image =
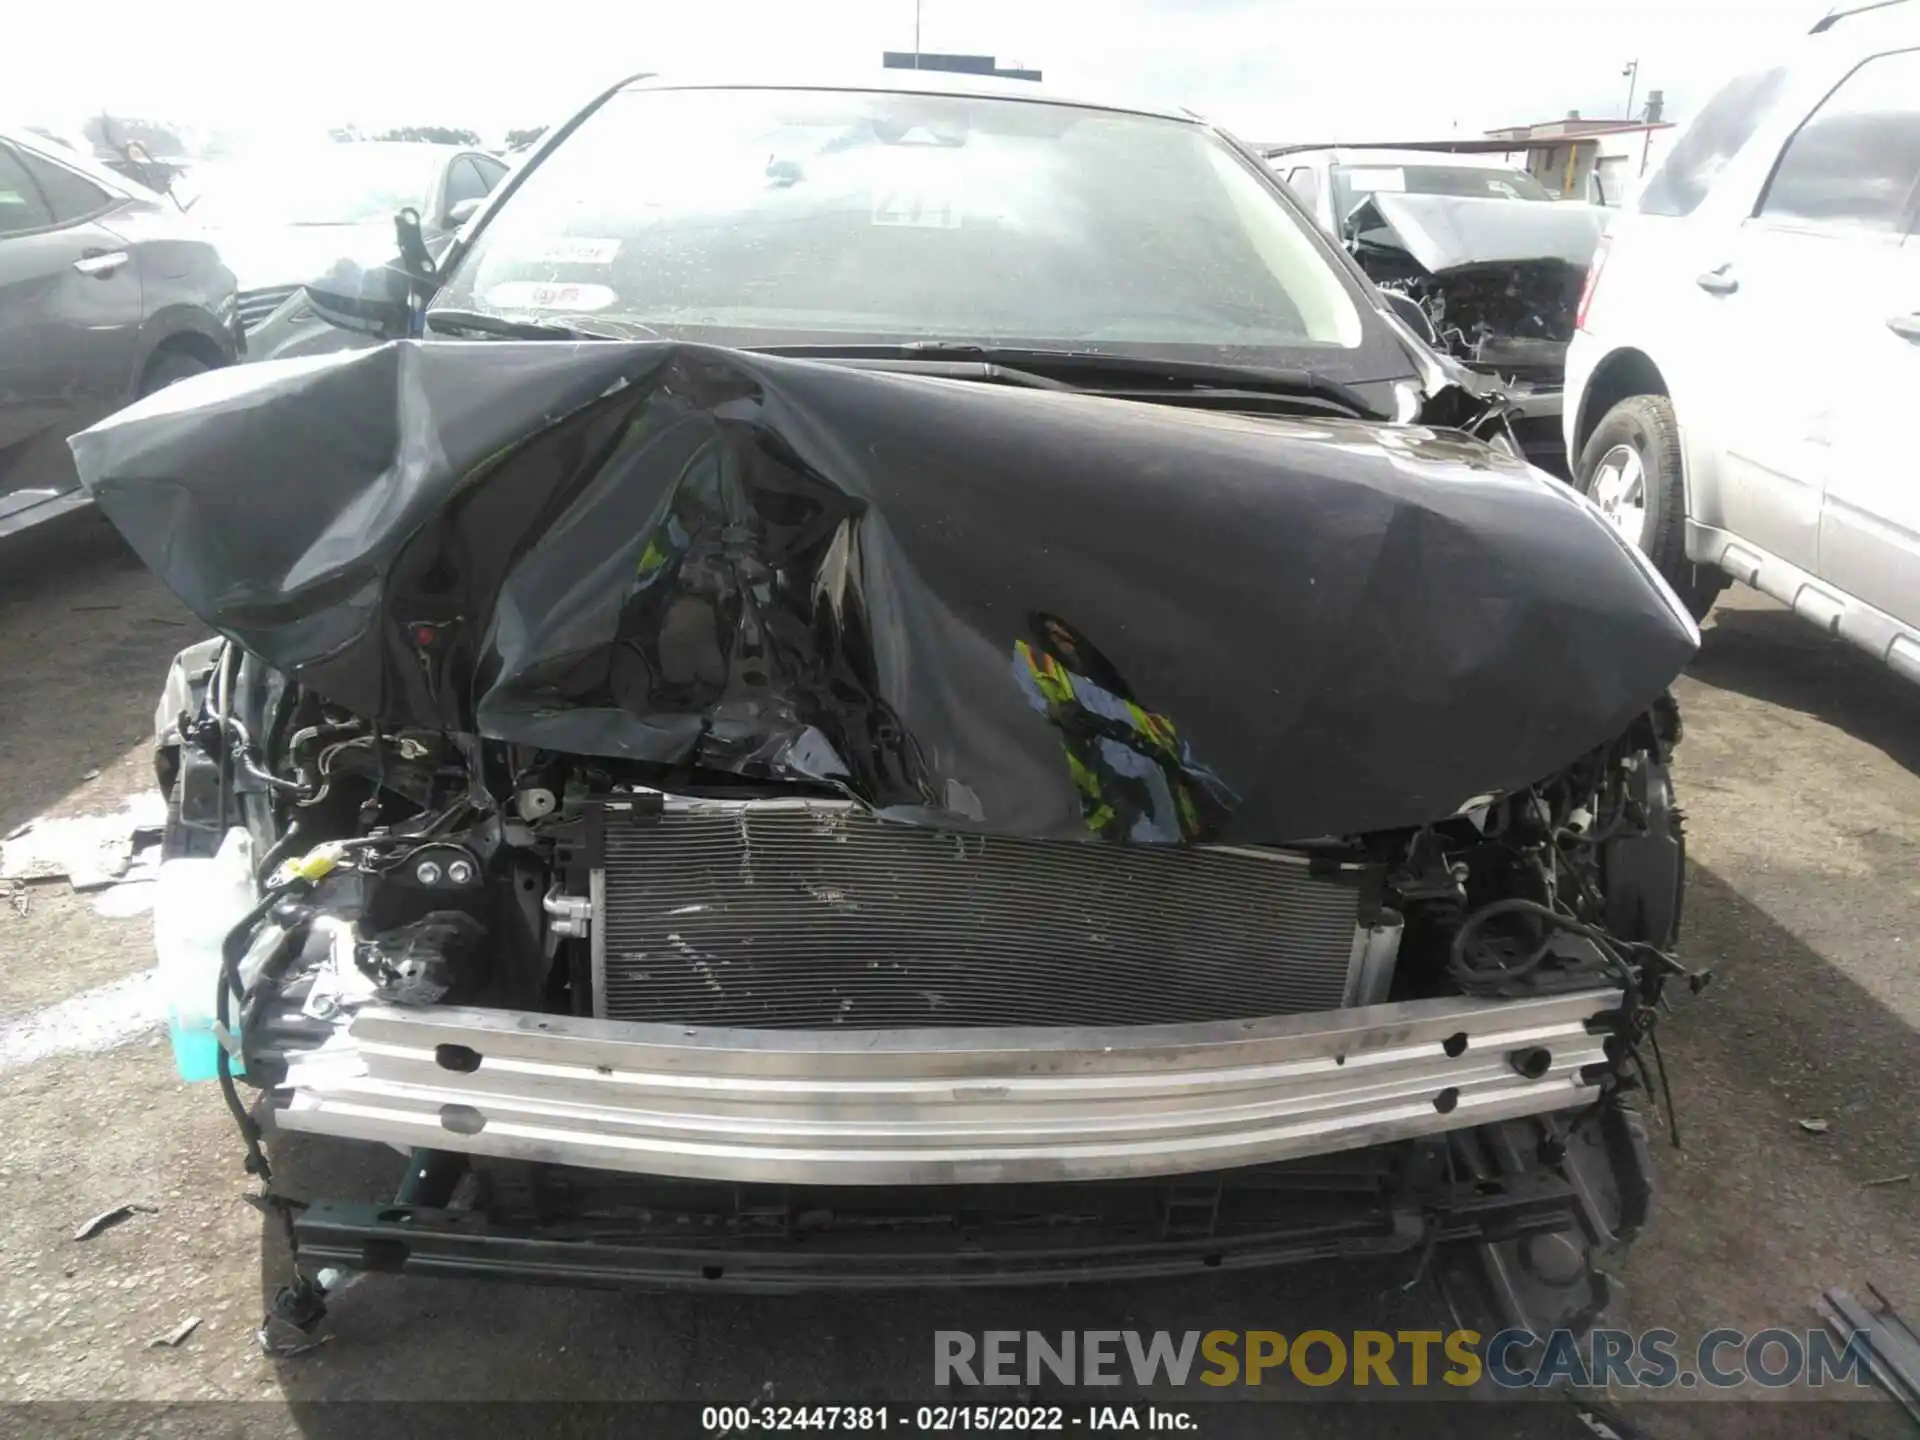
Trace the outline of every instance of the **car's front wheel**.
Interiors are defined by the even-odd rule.
[[[1704,617],[1727,580],[1719,571],[1697,565],[1686,557],[1684,472],[1678,428],[1671,402],[1665,396],[1639,395],[1621,401],[1606,414],[1583,448],[1576,472],[1576,486],[1594,502],[1623,538],[1646,554],[1696,620]]]
[[[141,378],[139,394],[142,399],[179,381],[204,372],[211,368],[206,362],[194,356],[178,350],[163,350],[150,362]]]

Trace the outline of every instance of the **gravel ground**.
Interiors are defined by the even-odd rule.
[[[330,1344],[294,1360],[265,1359],[252,1334],[285,1261],[273,1232],[249,1205],[233,1130],[212,1087],[178,1084],[158,1030],[137,1025],[113,1043],[0,1070],[0,1431],[124,1433],[153,1413],[113,1402],[258,1401],[188,1414],[196,1434],[370,1434],[389,1411],[316,1404],[350,1399],[532,1401],[926,1399],[934,1329],[1412,1328],[1443,1323],[1431,1294],[1397,1292],[1398,1273],[1347,1266],[1195,1282],[1017,1292],[843,1299],[626,1296],[372,1278],[337,1298]],[[1822,1286],[1878,1284],[1920,1322],[1920,1172],[1920,1126],[1913,1106],[1920,1065],[1920,694],[1744,590],[1724,599],[1682,693],[1687,729],[1678,771],[1692,859],[1685,955],[1718,977],[1661,1030],[1686,1144],[1674,1151],[1656,1129],[1660,1211],[1627,1267],[1623,1321],[1696,1335],[1717,1326],[1804,1328]],[[148,781],[143,743],[166,659],[200,630],[95,520],[82,520],[0,556],[0,835],[35,815],[112,809]],[[150,920],[103,916],[95,898],[42,884],[24,917],[0,903],[0,1025],[150,966]],[[1205,1434],[1575,1434],[1563,1406],[1518,1414],[1300,1407],[1199,1408]],[[1660,1437],[1911,1434],[1889,1406],[1810,1404],[1804,1395],[1761,1405],[1629,1396],[1624,1408]],[[82,1244],[69,1237],[82,1218],[130,1199],[156,1206]],[[202,1323],[178,1349],[148,1344],[191,1315]],[[558,1411],[488,1411],[551,1429]]]

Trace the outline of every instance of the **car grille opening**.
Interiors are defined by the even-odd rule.
[[[251,332],[267,319],[291,296],[302,287],[295,285],[288,285],[239,292],[237,299],[238,312],[244,331]]]
[[[1382,999],[1399,930],[1376,917],[1362,922],[1370,872],[1363,867],[1318,865],[1295,853],[1251,848],[1133,846],[1015,839],[894,824],[841,801],[711,801],[668,797],[663,808],[609,804],[599,809],[604,867],[593,927],[596,1014],[616,1019],[755,1028],[882,1028],[1160,1024],[1305,1013]]]

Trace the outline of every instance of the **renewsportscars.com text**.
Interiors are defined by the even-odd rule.
[[[1471,1330],[1247,1331],[935,1331],[934,1383],[942,1387],[1035,1386],[1049,1381],[1070,1386],[1164,1385],[1259,1386],[1266,1383],[1418,1389],[1438,1385],[1467,1388],[1486,1380],[1502,1389],[1537,1389],[1559,1385],[1670,1388],[1852,1384],[1870,1389],[1867,1338],[1856,1332],[1843,1342],[1825,1330],[1713,1330],[1686,1348],[1675,1331],[1596,1329],[1581,1337],[1561,1329],[1540,1337],[1523,1330],[1503,1330],[1487,1338]]]

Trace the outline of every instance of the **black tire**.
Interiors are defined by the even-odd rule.
[[[1618,473],[1618,456],[1629,449],[1638,460],[1644,513],[1637,542],[1696,620],[1703,619],[1728,580],[1720,571],[1692,563],[1685,554],[1685,494],[1683,460],[1677,423],[1671,402],[1665,396],[1639,395],[1622,400],[1605,415],[1584,446],[1575,471],[1575,486],[1606,509],[1605,487],[1595,488],[1606,468],[1609,480]]]
[[[149,363],[142,377],[139,394],[143,398],[186,378],[206,372],[212,367],[198,357],[179,350],[161,350]]]

